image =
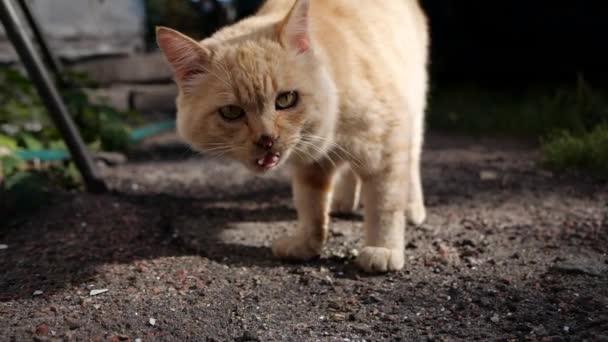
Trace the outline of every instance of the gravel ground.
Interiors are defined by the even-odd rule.
[[[305,264],[287,264],[273,259],[268,248],[272,240],[296,225],[286,172],[258,179],[231,163],[195,156],[169,135],[153,139],[132,153],[129,163],[102,169],[114,190],[113,194],[54,193],[52,203],[22,223],[0,230],[0,341],[56,340],[97,341],[466,341],[478,340],[608,341],[608,186],[573,175],[555,176],[538,168],[539,154],[533,147],[512,142],[435,135],[428,138],[423,167],[426,199],[430,215],[423,227],[407,229],[407,263],[403,272],[373,277],[359,273],[351,262],[361,244],[362,215],[332,218],[331,242],[320,260]]]

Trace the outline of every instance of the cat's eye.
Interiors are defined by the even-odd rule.
[[[241,108],[237,106],[231,105],[228,106],[220,107],[219,112],[222,117],[223,118],[228,121],[234,121],[239,119],[245,116],[245,111]]]
[[[297,92],[295,91],[288,91],[290,92],[285,92],[278,95],[276,101],[276,105],[275,105],[277,110],[284,110],[292,108],[296,106],[299,100],[299,96]]]

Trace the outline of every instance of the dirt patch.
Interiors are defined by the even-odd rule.
[[[100,196],[78,193],[56,193],[52,204],[24,221],[0,231],[0,264],[0,340],[131,340],[263,341],[494,340],[608,340],[608,186],[578,177],[552,175],[538,168],[538,154],[533,148],[509,142],[434,136],[429,139],[424,158],[424,180],[430,219],[420,228],[408,228],[407,264],[403,272],[381,276],[364,276],[351,263],[361,245],[362,215],[332,218],[331,242],[320,260],[304,264],[286,264],[273,259],[268,247],[273,239],[294,227],[295,218],[286,171],[270,177],[256,178],[232,163],[195,157],[170,136],[148,142],[132,155],[129,164],[103,170],[116,192]],[[92,295],[92,290],[107,290],[103,293]]]

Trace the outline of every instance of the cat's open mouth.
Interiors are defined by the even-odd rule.
[[[281,158],[281,154],[277,152],[268,152],[262,157],[256,160],[255,162],[257,166],[265,170],[270,170],[276,167],[279,163]]]

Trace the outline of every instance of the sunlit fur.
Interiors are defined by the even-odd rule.
[[[304,260],[319,255],[327,238],[328,217],[336,175],[345,175],[338,184],[333,208],[338,211],[351,211],[357,208],[360,187],[365,208],[366,246],[361,250],[357,263],[365,271],[385,271],[402,269],[404,262],[404,240],[405,212],[412,223],[420,224],[425,218],[419,166],[422,143],[427,77],[426,69],[428,36],[425,17],[416,0],[355,1],[351,0],[269,0],[256,15],[224,29],[202,42],[196,42],[170,29],[160,27],[157,31],[158,42],[174,71],[179,88],[177,124],[180,135],[195,149],[236,159],[252,170],[262,172],[255,162],[267,153],[255,143],[263,134],[278,138],[272,152],[281,153],[281,162],[293,165],[294,202],[298,211],[299,231],[275,242],[273,252],[281,258]],[[275,110],[275,98],[284,91],[297,91],[301,97],[296,107],[282,111]],[[246,110],[246,117],[229,123],[218,114],[219,107],[236,104]]]

